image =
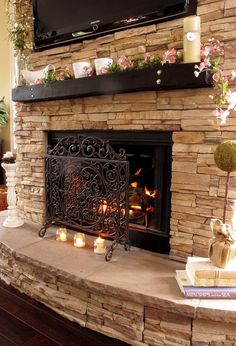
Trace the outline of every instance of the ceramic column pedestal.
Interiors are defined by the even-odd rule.
[[[16,166],[18,166],[14,163],[10,163],[10,164],[6,163],[2,163],[2,167],[3,167],[6,173],[7,196],[8,210],[8,215],[3,224],[4,227],[11,227],[11,228],[23,226],[24,222],[18,215],[16,205],[16,193],[15,189],[16,181]]]

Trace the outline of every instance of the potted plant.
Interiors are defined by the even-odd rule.
[[[219,168],[225,172],[227,172],[226,179],[224,199],[223,216],[222,220],[218,219],[211,219],[211,227],[214,236],[212,240],[211,238],[209,249],[209,257],[212,263],[218,267],[223,268],[236,257],[236,243],[234,238],[232,234],[232,228],[230,224],[226,224],[226,215],[228,200],[228,194],[230,178],[230,173],[236,171],[236,140],[229,140],[223,142],[217,146],[214,156],[214,159],[217,166]]]
[[[6,108],[6,105],[4,101],[4,97],[2,97],[2,99],[0,101],[0,126],[5,126],[8,122],[8,116],[9,118],[8,112]]]

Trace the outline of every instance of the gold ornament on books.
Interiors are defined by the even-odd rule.
[[[227,172],[226,178],[225,191],[224,201],[223,216],[223,220],[215,219],[212,220],[210,225],[213,233],[213,237],[210,242],[209,251],[209,258],[213,264],[220,268],[224,268],[231,262],[236,259],[236,244],[235,239],[233,236],[233,231],[231,225],[226,224],[226,213],[228,201],[228,194],[230,177],[230,173],[236,171],[236,141],[229,140],[223,142],[217,146],[214,156],[215,164],[216,162],[217,167],[226,172]]]
[[[213,233],[213,237],[210,242],[209,253],[209,257],[212,263],[218,267],[225,268],[227,264],[231,262],[235,259],[236,255],[236,244],[235,240],[232,235],[232,229],[230,225],[224,224],[221,220],[217,219],[212,219],[210,225]]]

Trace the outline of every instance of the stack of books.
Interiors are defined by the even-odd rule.
[[[176,270],[176,279],[180,289],[183,294],[186,298],[205,298],[203,299],[217,298],[222,299],[227,298],[236,299],[236,262],[231,263],[227,268],[223,269],[217,267],[212,264],[208,258],[198,257],[188,257],[186,266],[186,270]]]

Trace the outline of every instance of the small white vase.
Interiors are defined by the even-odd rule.
[[[92,68],[90,62],[82,61],[78,62],[73,63],[73,68],[74,76],[75,78],[79,78],[88,77],[90,74]]]
[[[98,58],[94,60],[95,67],[96,73],[97,75],[106,74],[108,72],[108,68],[112,65],[113,61],[113,59],[109,58]]]
[[[26,69],[27,69],[28,60],[26,56],[20,51],[15,55],[14,60],[14,78],[15,86],[21,86],[24,84],[24,80],[22,72],[23,71]]]

